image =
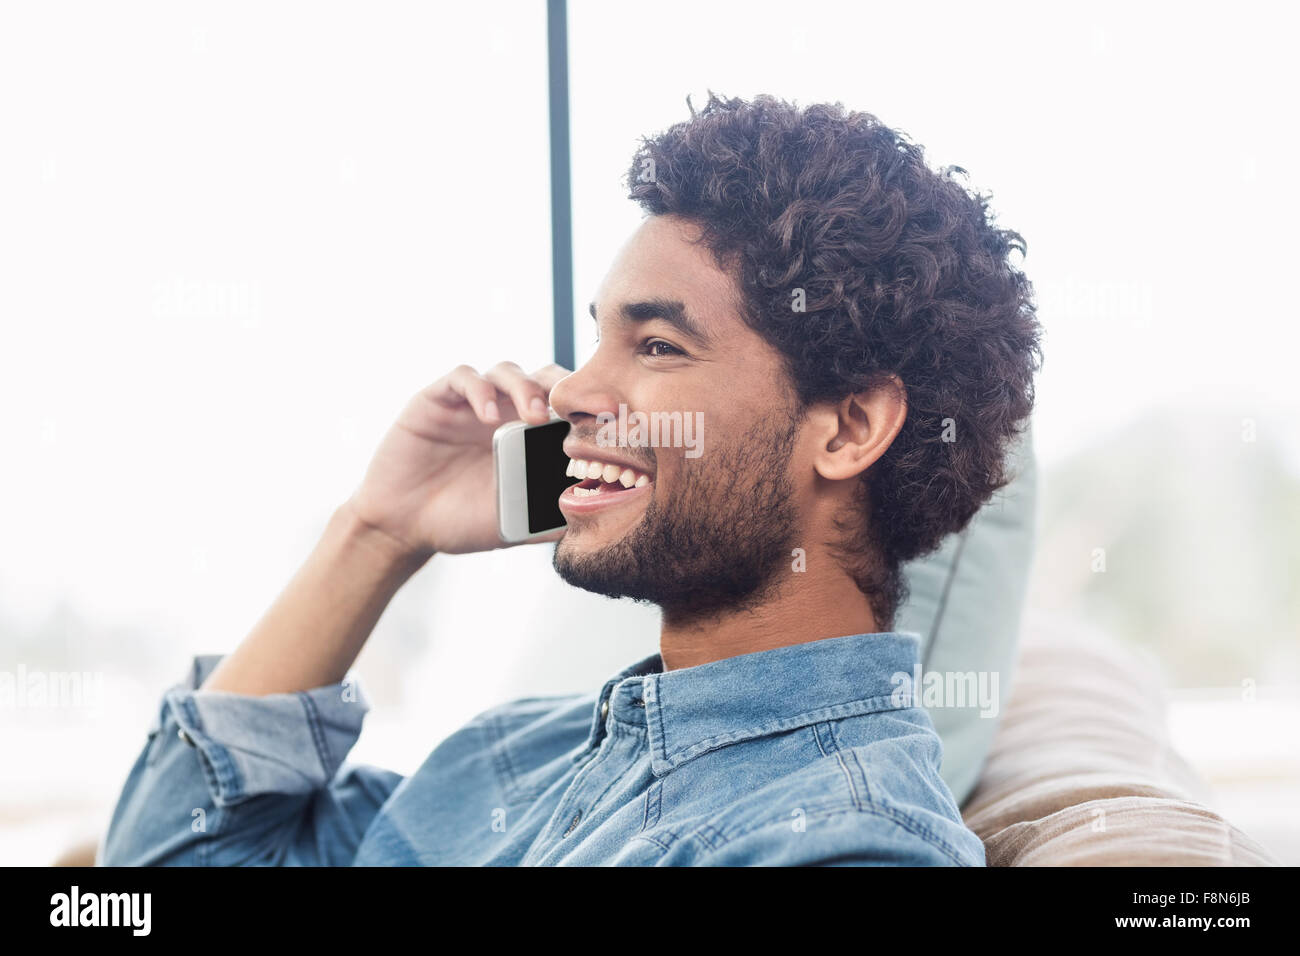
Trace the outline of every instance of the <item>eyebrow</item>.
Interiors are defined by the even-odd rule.
[[[712,343],[712,336],[707,333],[700,324],[689,315],[683,303],[677,300],[658,298],[623,303],[618,310],[618,314],[624,321],[632,323],[648,321],[658,319],[667,322],[683,334],[701,344],[707,345]],[[596,320],[596,306],[593,301],[589,306],[591,317]]]

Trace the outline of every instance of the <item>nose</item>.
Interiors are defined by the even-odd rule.
[[[555,412],[575,426],[594,423],[598,415],[604,412],[617,416],[621,394],[615,384],[613,377],[599,363],[596,356],[581,367],[555,384],[550,394],[550,403]]]

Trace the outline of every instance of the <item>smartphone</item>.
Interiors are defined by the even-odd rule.
[[[522,421],[511,422],[499,427],[494,434],[493,447],[496,475],[499,531],[504,541],[512,543],[526,541],[564,528],[566,523],[558,503],[559,495],[578,480],[565,475],[569,460],[562,447],[571,423],[553,414],[552,420],[546,424],[531,425]]]

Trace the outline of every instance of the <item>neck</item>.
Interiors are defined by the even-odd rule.
[[[744,654],[835,637],[876,632],[876,621],[869,602],[850,577],[839,570],[838,562],[829,554],[821,553],[807,556],[808,567],[835,568],[834,573],[788,572],[788,579],[774,589],[772,598],[757,606],[704,619],[677,620],[667,612],[661,627],[660,652],[665,671],[693,666]]]

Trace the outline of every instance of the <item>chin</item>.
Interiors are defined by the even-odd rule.
[[[622,534],[612,536],[604,533],[595,524],[584,527],[575,528],[571,525],[557,544],[556,552],[557,558],[565,558],[591,555],[618,543],[627,536]]]
[[[567,516],[568,527],[564,536],[560,541],[560,547],[571,549],[576,554],[588,554],[617,545],[629,538],[642,523],[645,516],[645,509],[638,509],[635,513],[615,514],[595,516]]]

